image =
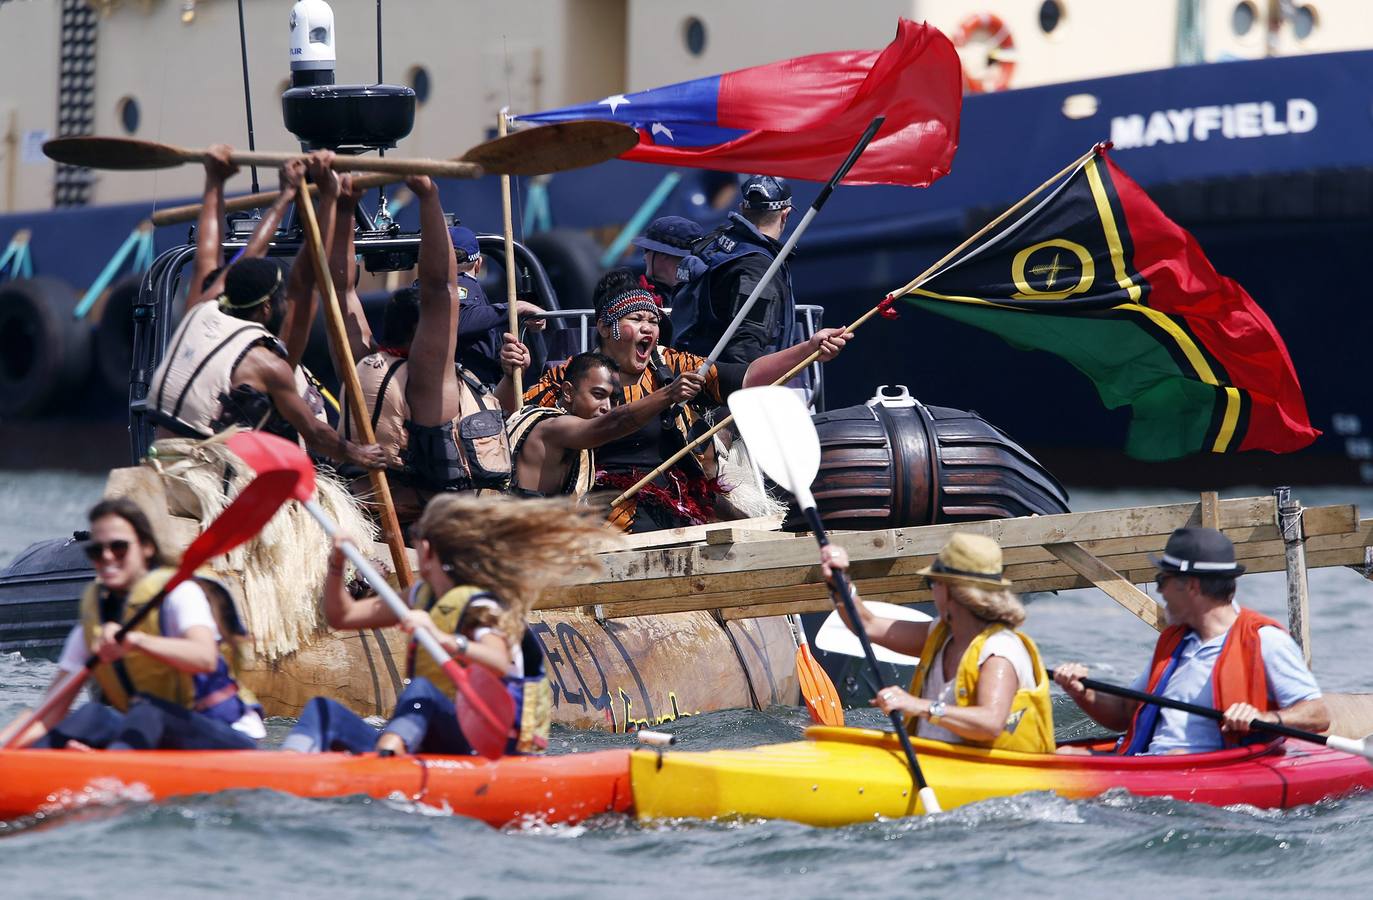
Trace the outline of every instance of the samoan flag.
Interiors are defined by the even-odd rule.
[[[883,114],[887,121],[845,179],[844,183],[926,186],[949,172],[957,146],[962,87],[960,62],[952,43],[934,27],[901,18],[895,40],[883,50],[842,51],[810,55],[633,93],[614,95],[593,103],[515,117],[529,125],[584,120],[610,120],[630,124],[639,131],[640,144],[622,155],[626,160],[740,172],[759,172],[810,181],[828,181],[873,118]]]

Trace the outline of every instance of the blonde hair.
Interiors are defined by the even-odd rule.
[[[497,595],[502,605],[497,628],[514,644],[522,638],[526,620],[543,588],[567,572],[600,566],[594,555],[607,536],[602,519],[567,498],[519,499],[444,493],[430,501],[417,523],[417,535],[428,541],[446,572],[459,585],[472,585]]]
[[[949,597],[978,618],[987,622],[1000,622],[1013,629],[1018,628],[1024,621],[1026,617],[1024,606],[1013,592],[1005,588],[979,587],[960,582],[945,582]]]

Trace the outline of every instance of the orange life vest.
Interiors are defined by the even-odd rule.
[[[1282,627],[1277,621],[1248,609],[1242,609],[1228,632],[1212,673],[1213,692],[1212,708],[1223,711],[1235,703],[1248,703],[1263,712],[1274,708],[1269,698],[1268,682],[1262,656],[1259,629],[1267,626]],[[1164,629],[1156,644],[1145,690],[1155,694],[1163,675],[1179,646],[1191,629],[1181,624]],[[1123,753],[1131,746],[1144,706],[1140,706],[1132,719],[1130,727],[1118,745],[1118,752]],[[1238,741],[1226,735],[1226,745],[1234,745]]]

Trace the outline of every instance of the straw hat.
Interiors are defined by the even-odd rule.
[[[919,571],[918,574],[942,581],[982,587],[1010,587],[1012,582],[1003,577],[1003,561],[1001,549],[995,540],[985,536],[969,533],[955,532],[930,565]]]

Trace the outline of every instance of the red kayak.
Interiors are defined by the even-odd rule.
[[[528,823],[572,823],[603,812],[627,812],[631,806],[627,749],[541,757],[507,757],[492,762],[478,757],[348,755],[339,753],[309,754],[263,751],[124,751],[17,750],[0,752],[0,820],[90,805],[126,801],[149,801],[236,789],[269,789],[304,797],[364,795],[377,798],[396,796],[477,819],[498,827]]]

